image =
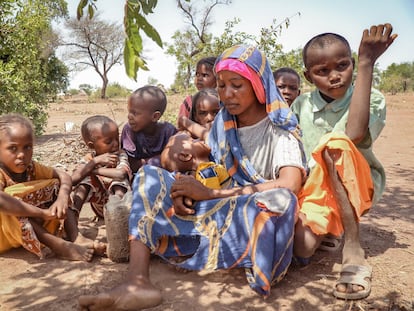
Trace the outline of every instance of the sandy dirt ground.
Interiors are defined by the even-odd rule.
[[[388,106],[387,125],[375,145],[374,151],[385,167],[387,175],[387,186],[383,198],[361,221],[361,239],[369,261],[373,268],[372,293],[367,299],[353,302],[334,299],[331,293],[340,268],[340,251],[332,253],[318,251],[309,266],[303,267],[291,267],[285,279],[274,287],[270,297],[265,300],[252,291],[246,281],[242,270],[222,271],[210,274],[193,272],[182,273],[153,257],[151,265],[151,277],[154,284],[161,289],[164,299],[162,304],[152,310],[316,310],[338,310],[385,311],[414,310],[414,214],[412,209],[414,192],[414,133],[412,129],[414,116],[414,94],[387,96]],[[127,263],[113,263],[107,258],[94,258],[91,263],[63,261],[55,258],[40,260],[23,249],[16,249],[0,255],[0,310],[66,311],[78,309],[77,297],[83,294],[93,294],[110,289],[121,281],[127,273]],[[58,165],[69,170],[84,151],[79,141],[79,126],[86,117],[93,114],[105,114],[113,118],[122,126],[126,122],[125,101],[113,102],[87,103],[83,98],[74,98],[50,106],[50,117],[46,133],[38,139],[35,149],[35,158],[49,165]],[[89,237],[105,241],[105,225],[101,222],[94,222],[89,208],[85,207],[82,212],[80,222],[82,232]],[[72,131],[65,131],[65,122],[74,122]]]

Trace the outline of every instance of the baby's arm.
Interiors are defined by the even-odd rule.
[[[53,169],[53,177],[59,179],[60,183],[58,196],[56,200],[50,208],[53,213],[57,215],[57,218],[61,219],[65,218],[68,206],[69,201],[69,197],[72,187],[72,180],[69,174],[63,171],[58,169]]]
[[[364,30],[359,48],[358,59],[358,66],[354,92],[353,93],[349,110],[348,122],[346,128],[346,133],[351,140],[356,144],[363,140],[366,135],[368,129],[370,112],[370,97],[374,66],[377,59],[384,53],[397,37],[397,34],[392,34],[392,26],[389,24],[381,24]]]
[[[57,214],[53,214],[52,209],[41,209],[37,207],[19,200],[12,196],[0,190],[0,211],[3,213],[12,215],[17,216],[26,217],[41,218],[46,220],[55,219]]]
[[[209,131],[203,126],[191,120],[188,117],[182,116],[178,119],[178,126],[180,130],[186,130],[192,134],[192,135],[205,141],[207,139]]]

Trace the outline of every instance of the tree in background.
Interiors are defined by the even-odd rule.
[[[178,66],[174,82],[172,86],[173,89],[187,92],[192,83],[195,68],[198,60],[203,57],[210,56],[216,56],[219,54],[212,52],[211,47],[212,36],[209,32],[209,29],[212,24],[212,13],[214,8],[219,5],[227,5],[231,1],[221,1],[217,0],[211,1],[203,7],[199,9],[199,2],[196,1],[188,2],[177,0],[178,9],[181,11],[185,21],[189,26],[182,32],[177,30],[172,37],[174,43],[166,44],[167,48],[166,54],[176,57]]]
[[[92,67],[102,80],[101,94],[101,98],[106,98],[106,92],[109,81],[108,76],[109,71],[117,64],[122,64],[123,51],[125,38],[122,28],[119,24],[105,22],[97,15],[91,19],[87,18],[79,20],[74,17],[66,21],[66,25],[69,32],[63,44],[69,48],[66,55],[71,62],[75,70],[83,70],[87,67]]]
[[[0,109],[2,113],[16,112],[23,114],[32,120],[37,134],[41,133],[45,127],[47,118],[48,98],[55,97],[57,92],[65,90],[67,86],[67,67],[54,55],[57,45],[51,24],[53,20],[67,15],[67,3],[63,0],[52,0],[48,1],[34,0],[2,0],[0,8]]]
[[[414,62],[405,62],[400,64],[396,64],[394,63],[388,66],[386,70],[382,72],[381,77],[381,81],[380,86],[381,90],[395,94],[398,92],[405,92],[414,90]]]

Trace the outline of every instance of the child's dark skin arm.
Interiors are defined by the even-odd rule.
[[[124,180],[124,179],[128,178],[128,174],[127,174],[126,170],[119,168],[115,168],[99,167],[101,168],[94,169],[92,172],[93,174],[108,177],[115,180],[120,181]]]
[[[384,53],[397,37],[397,34],[392,34],[392,27],[389,23],[383,25],[373,26],[368,30],[364,30],[359,48],[358,57],[358,66],[357,75],[355,83],[355,88],[353,93],[349,110],[348,122],[345,131],[348,137],[356,144],[363,140],[366,135],[368,130],[370,111],[370,97],[374,66],[377,59]]]
[[[181,116],[178,121],[178,125],[180,130],[186,130],[192,134],[193,136],[201,139],[205,141],[207,140],[208,135],[209,131],[203,126],[191,120],[187,117],[183,116]]]
[[[63,171],[58,169],[54,169],[53,176],[54,178],[58,178],[60,182],[59,192],[57,198],[50,208],[51,212],[57,216],[57,218],[62,219],[66,217],[66,213],[68,208],[69,201],[69,197],[72,187],[72,181],[70,175]]]
[[[10,195],[0,190],[0,212],[11,215],[25,217],[40,218],[46,220],[56,219],[56,214],[53,214],[52,209],[42,209],[17,199]]]
[[[110,153],[106,153],[94,157],[86,164],[80,165],[74,170],[71,177],[72,177],[72,182],[74,186],[75,186],[87,176],[91,174],[95,169],[97,165],[100,165],[110,167],[116,167],[118,160],[118,155],[116,154]]]

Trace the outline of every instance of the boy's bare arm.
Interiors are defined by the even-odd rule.
[[[115,167],[118,161],[118,154],[105,153],[98,156],[93,157],[88,163],[77,166],[73,172],[71,177],[72,179],[72,184],[75,186],[87,176],[91,174],[95,169],[99,165],[113,167]]]
[[[93,174],[98,175],[104,176],[118,181],[121,181],[127,178],[128,178],[128,174],[126,170],[121,168],[113,168],[102,167],[92,170]]]
[[[56,214],[59,219],[62,219],[66,217],[66,212],[68,207],[69,201],[69,196],[72,189],[72,180],[69,174],[63,171],[58,169],[54,169],[53,176],[54,178],[58,178],[60,182],[58,197],[57,198],[50,208],[53,214]]]
[[[359,48],[358,57],[358,62],[357,75],[355,83],[355,87],[350,104],[348,120],[346,128],[346,133],[351,140],[356,144],[363,140],[366,135],[368,129],[370,112],[370,98],[374,66],[379,56],[383,54],[394,41],[397,37],[397,34],[392,34],[392,25],[387,23],[378,25],[364,30]]]
[[[0,190],[0,211],[6,214],[17,216],[26,217],[41,218],[47,220],[56,219],[56,215],[52,213],[51,209],[42,209],[17,199],[10,195]]]

